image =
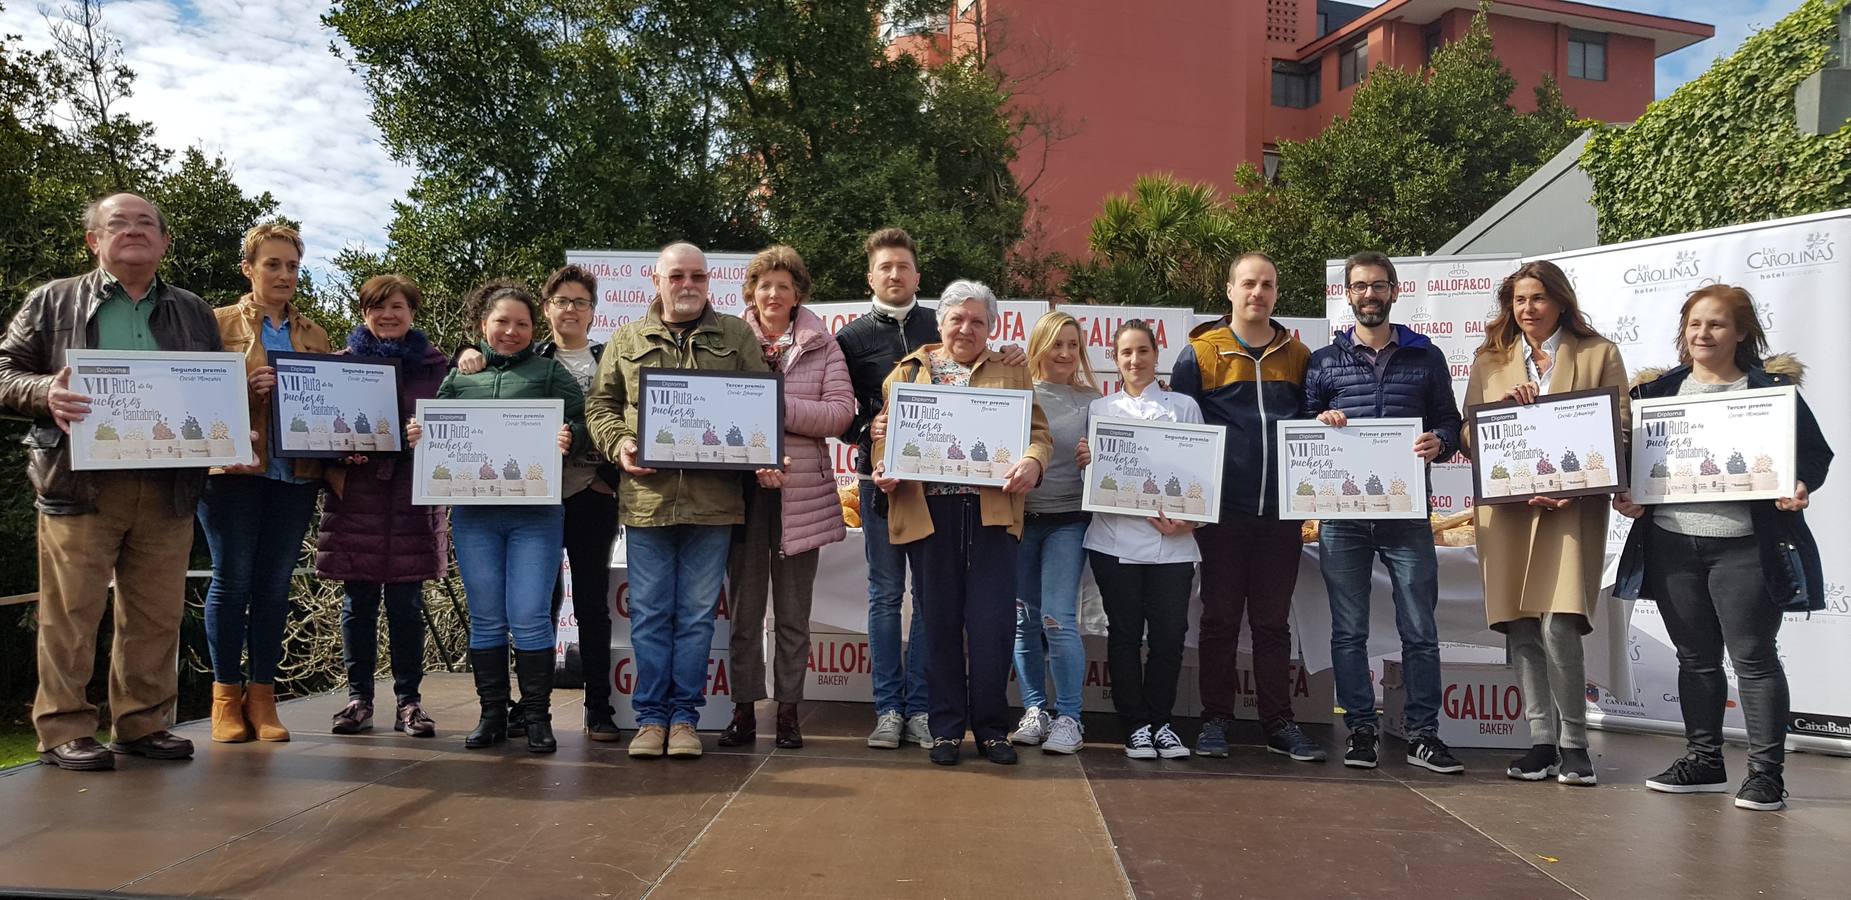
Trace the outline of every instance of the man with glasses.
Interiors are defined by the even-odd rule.
[[[0,408],[29,417],[29,476],[37,495],[39,588],[37,661],[39,683],[33,714],[41,762],[72,770],[112,770],[115,752],[163,760],[191,758],[193,744],[168,732],[177,697],[177,652],[194,518],[206,469],[72,471],[69,430],[92,412],[91,398],[73,389],[67,349],[197,352],[224,349],[212,310],[198,296],[163,282],[155,272],[171,242],[166,219],[151,202],[131,194],[116,194],[90,204],[84,214],[85,240],[98,262],[93,272],[47,283],[29,294],[0,342]],[[108,689],[113,741],[107,748],[95,739],[99,712],[85,697],[94,664],[98,630],[114,580],[114,632]]]
[[[1320,565],[1327,587],[1333,622],[1332,649],[1337,694],[1350,734],[1344,765],[1369,769],[1377,766],[1377,720],[1368,651],[1372,566],[1378,556],[1386,566],[1392,583],[1406,688],[1407,763],[1451,775],[1464,769],[1437,735],[1441,682],[1437,627],[1437,558],[1427,521],[1418,519],[1344,520],[1324,521],[1320,534]],[[1365,251],[1346,259],[1344,282],[1356,325],[1335,335],[1331,344],[1312,353],[1305,380],[1305,414],[1329,426],[1343,427],[1353,418],[1420,418],[1425,428],[1409,450],[1428,464],[1453,453],[1458,448],[1461,420],[1445,355],[1422,334],[1388,321],[1399,290],[1394,263],[1382,253]]]
[[[708,267],[703,251],[690,243],[674,243],[661,250],[653,276],[658,295],[644,318],[618,328],[604,354],[587,405],[586,419],[598,449],[618,461],[625,473],[619,495],[628,553],[629,595],[636,674],[632,704],[639,729],[628,750],[632,757],[699,757],[703,748],[695,730],[704,698],[716,606],[727,566],[733,527],[744,523],[744,498],[738,471],[658,470],[640,465],[637,429],[642,367],[762,372],[770,371],[755,334],[741,318],[718,313],[710,304]],[[775,489],[782,486],[782,472],[760,469],[759,485]]]

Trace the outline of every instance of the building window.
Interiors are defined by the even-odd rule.
[[[1369,65],[1367,42],[1366,38],[1357,41],[1341,50],[1339,60],[1339,89],[1348,88],[1366,77]]]
[[[886,43],[902,37],[943,33],[949,29],[949,14],[927,15],[914,18],[905,18],[898,15],[900,3],[888,3],[884,9],[878,34],[880,41]]]
[[[1318,36],[1321,37],[1329,32],[1329,14],[1325,12],[1318,12],[1316,15],[1316,31]]]
[[[1321,99],[1320,67],[1314,63],[1308,66],[1276,60],[1273,65],[1271,88],[1272,92],[1272,105],[1276,107],[1299,109],[1306,109],[1317,105]]]
[[[1263,149],[1263,174],[1266,181],[1271,182],[1276,179],[1280,162],[1280,156],[1276,149]]]
[[[1571,30],[1568,37],[1567,54],[1567,72],[1570,77],[1596,81],[1606,81],[1606,61],[1607,35],[1602,33]]]
[[[1431,65],[1433,58],[1444,43],[1443,34],[1439,23],[1432,23],[1423,32],[1424,61],[1427,65]]]

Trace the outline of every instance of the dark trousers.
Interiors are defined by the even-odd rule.
[[[1202,554],[1201,593],[1204,606],[1200,622],[1199,653],[1199,681],[1206,719],[1232,719],[1236,693],[1238,637],[1243,616],[1248,620],[1252,634],[1253,670],[1258,715],[1268,734],[1293,721],[1289,690],[1291,643],[1289,624],[1290,602],[1298,570],[1301,545],[1298,522],[1224,512],[1222,523],[1200,526],[1195,533]]]
[[[1018,540],[1003,526],[983,526],[978,494],[928,495],[926,501],[935,531],[929,538],[907,545],[909,561],[922,594],[929,656],[926,676],[931,734],[936,738],[961,740],[967,727],[979,742],[1004,739],[1013,722],[1006,694],[1015,630],[1014,580]]]
[[[564,548],[570,564],[575,616],[579,630],[579,651],[585,682],[585,704],[587,711],[613,713],[610,703],[612,690],[611,638],[612,630],[609,593],[611,553],[618,526],[618,498],[589,487],[564,499]],[[556,582],[552,600],[553,620],[557,623],[563,600],[563,584]]]
[[[729,645],[733,676],[732,701],[746,704],[765,698],[764,630],[768,592],[774,621],[775,649],[773,660],[774,698],[782,704],[802,701],[810,649],[809,626],[814,584],[820,557],[819,548],[786,557],[781,550],[782,524],[781,492],[750,484],[745,488],[746,508],[744,526],[735,529],[729,559],[733,624]]]
[[[1679,699],[1690,753],[1720,764],[1723,750],[1722,728],[1729,687],[1722,663],[1725,647],[1736,676],[1749,742],[1749,767],[1776,775],[1782,774],[1789,705],[1789,688],[1777,649],[1777,636],[1783,613],[1766,595],[1757,537],[1713,538],[1681,535],[1641,522],[1652,530],[1648,538],[1650,594],[1658,606],[1679,660]]]
[[[1194,574],[1193,563],[1131,564],[1093,550],[1088,554],[1108,620],[1108,669],[1115,708],[1128,731],[1147,726],[1157,728],[1169,723],[1174,707],[1182,664],[1190,589]],[[1148,636],[1149,650],[1147,659],[1143,647]]]
[[[378,653],[378,621],[382,598],[385,608],[396,703],[420,702],[424,654],[423,582],[383,583],[346,582],[341,621],[344,660],[350,698],[373,702]]]

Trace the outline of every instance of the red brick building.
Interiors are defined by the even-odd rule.
[[[1106,195],[1127,191],[1136,176],[1158,170],[1231,188],[1234,169],[1245,161],[1269,168],[1277,141],[1310,138],[1349,107],[1355,87],[1377,65],[1416,69],[1441,45],[1465,33],[1476,8],[1475,0],[1388,0],[1374,7],[1315,0],[951,0],[944,15],[920,22],[890,22],[882,27],[892,53],[916,53],[931,62],[968,49],[980,49],[992,64],[1015,77],[1017,107],[1050,126],[1054,141],[1033,130],[1025,135],[1015,172],[1028,191],[1048,248],[1083,256],[1090,225]],[[1619,122],[1635,119],[1654,97],[1654,59],[1714,35],[1711,25],[1559,0],[1498,0],[1488,18],[1497,54],[1519,83],[1512,101],[1522,109],[1545,74],[1554,76],[1566,101],[1584,117]]]

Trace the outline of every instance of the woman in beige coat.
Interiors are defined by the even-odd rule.
[[[1605,498],[1591,496],[1574,499],[1531,498],[1527,505],[1477,506],[1477,535],[1489,626],[1504,633],[1524,698],[1533,744],[1530,752],[1508,766],[1509,777],[1534,781],[1556,775],[1563,784],[1593,785],[1596,779],[1586,747],[1582,638],[1591,631],[1591,616],[1603,566],[1609,518]],[[1617,346],[1598,335],[1579,308],[1572,284],[1555,264],[1538,260],[1524,265],[1500,284],[1497,311],[1473,363],[1464,403],[1470,405],[1505,400],[1532,403],[1541,395],[1610,387],[1619,388],[1622,434],[1629,428],[1625,368]],[[1468,427],[1464,447],[1469,454],[1473,440]]]

